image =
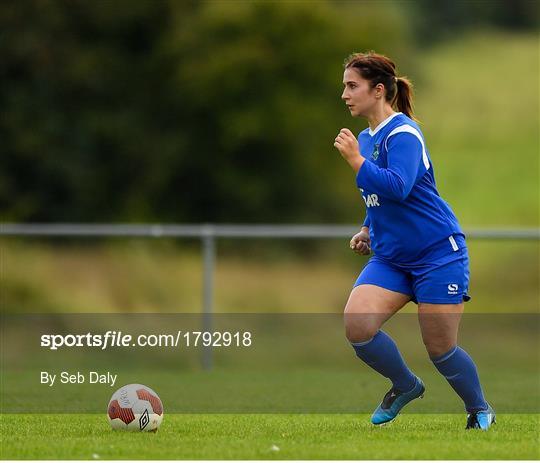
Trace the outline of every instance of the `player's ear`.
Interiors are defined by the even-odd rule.
[[[381,83],[377,83],[373,88],[374,93],[375,91],[375,97],[378,99],[383,97],[384,95],[385,88],[383,84]]]

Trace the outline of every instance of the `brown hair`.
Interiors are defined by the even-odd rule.
[[[350,68],[356,69],[362,77],[370,82],[372,88],[380,83],[383,84],[386,90],[386,99],[392,106],[412,119],[415,120],[413,109],[413,97],[412,84],[407,77],[398,77],[396,74],[396,67],[394,62],[387,57],[372,51],[365,53],[355,53],[349,56],[345,61],[344,65],[345,69]]]

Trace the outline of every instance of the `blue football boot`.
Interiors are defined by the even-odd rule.
[[[423,397],[425,387],[420,378],[416,377],[416,382],[414,387],[408,392],[401,392],[393,388],[387,392],[378,408],[376,409],[371,418],[371,422],[376,425],[380,425],[391,421],[396,418],[396,417],[404,406],[411,401],[419,397]]]
[[[488,409],[468,414],[467,417],[467,422],[466,429],[475,429],[488,430],[492,424],[496,424],[496,416],[495,412],[491,406],[488,403]]]

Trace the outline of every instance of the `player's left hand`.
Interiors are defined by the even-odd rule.
[[[347,161],[352,168],[358,171],[362,163],[363,159],[360,154],[359,145],[357,140],[353,133],[348,128],[342,128],[335,139],[334,145],[338,150],[343,158]]]

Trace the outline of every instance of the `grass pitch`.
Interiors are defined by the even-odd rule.
[[[464,415],[401,415],[394,423],[381,427],[375,427],[370,424],[368,415],[332,414],[257,415],[217,414],[166,415],[158,433],[128,433],[111,431],[104,415],[14,415],[2,415],[1,422],[2,440],[1,455],[3,459],[427,459],[538,459],[540,455],[539,429],[540,415],[499,415],[497,424],[489,431],[464,430],[465,420]]]

